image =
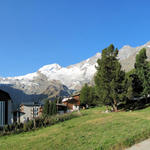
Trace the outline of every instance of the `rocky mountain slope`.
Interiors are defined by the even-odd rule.
[[[88,59],[77,64],[66,67],[63,67],[57,64],[53,64],[44,66],[38,70],[38,71],[24,76],[10,77],[5,78],[1,77],[0,80],[0,88],[10,93],[10,95],[14,101],[18,104],[25,101],[35,101],[39,100],[48,96],[48,97],[52,98],[56,96],[66,96],[72,93],[73,90],[79,90],[85,82],[86,83],[90,83],[96,71],[95,67],[97,63],[97,59],[101,57],[101,53],[97,53],[96,55]],[[150,42],[149,42],[144,45],[134,48],[129,46],[125,46],[120,49],[118,57],[121,63],[124,70],[128,71],[132,69],[134,67],[135,57],[141,48],[145,47],[147,50],[148,59],[150,59]]]
[[[134,48],[127,45],[123,47],[119,50],[119,57],[122,67],[125,71],[128,71],[132,69],[133,68],[134,68],[135,59],[136,55],[142,48],[146,48],[147,52],[148,60],[150,60],[150,42],[147,42],[147,43],[141,46],[140,46]]]

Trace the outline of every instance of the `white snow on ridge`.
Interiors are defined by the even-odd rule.
[[[49,64],[51,65],[46,65],[39,69],[40,72],[42,73],[46,73],[47,71],[47,73],[51,72],[52,73],[56,72],[62,68],[59,64]]]
[[[70,88],[74,88],[80,84],[80,83],[90,81],[95,73],[96,72],[96,68],[95,67],[98,57],[99,59],[101,55],[102,54],[98,53],[96,55],[84,61],[77,64],[66,67],[62,67],[57,64],[48,65],[44,66],[38,70],[40,72],[45,75],[48,79],[49,80],[58,80],[62,82],[62,83]]]
[[[87,82],[91,81],[91,80],[94,75],[96,71],[95,65],[96,67],[97,63],[97,59],[100,58],[101,58],[101,53],[96,53],[96,55],[86,60],[76,64],[68,66],[69,67],[63,67],[58,64],[54,63],[55,64],[46,65],[42,67],[36,72],[32,73],[22,76],[13,77],[3,78],[1,76],[0,81],[0,83],[3,84],[15,84],[20,82],[20,83],[28,85],[36,84],[36,81],[38,84],[38,81],[44,77],[40,76],[40,73],[46,76],[49,81],[52,80],[58,80],[69,88],[74,89],[77,87],[82,85]],[[122,60],[126,59],[134,54],[140,50],[141,48],[146,47],[150,48],[150,42],[149,42],[144,45],[139,47],[134,48],[128,45],[125,46],[120,49],[119,52],[118,56],[120,60]],[[35,79],[39,78],[38,79],[38,80]]]
[[[36,77],[38,76],[37,72],[33,73],[27,74],[23,76],[9,77],[8,77],[5,79],[12,80],[32,80]]]
[[[94,74],[96,70],[95,71],[95,67],[94,69],[90,69],[94,66],[86,65],[82,67],[85,67],[83,68],[79,68],[75,66],[73,66],[70,68],[63,68],[65,67],[59,68],[60,69],[54,71],[52,70],[46,70],[48,69],[44,70],[43,68],[38,70],[43,74],[46,75],[49,80],[59,80],[65,85],[66,85],[71,88],[70,86],[72,86],[73,82],[75,85],[77,81],[80,81],[85,80],[86,77],[88,81],[89,80],[91,76],[92,75]],[[88,70],[89,68],[90,70],[90,72],[85,70]],[[87,68],[88,66],[88,69]]]

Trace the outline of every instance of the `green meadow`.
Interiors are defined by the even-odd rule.
[[[104,107],[91,108],[93,109],[84,110],[79,113],[83,114],[79,117],[63,122],[57,124],[49,127],[43,128],[33,131],[12,135],[4,136],[0,137],[0,150],[59,150],[105,150],[113,149],[117,150],[123,149],[149,137],[150,135],[150,108],[148,108],[141,110],[129,112],[120,112],[104,113]]]

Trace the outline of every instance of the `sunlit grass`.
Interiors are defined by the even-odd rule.
[[[114,148],[115,149],[120,149],[131,145],[146,138],[150,136],[150,108],[138,111],[130,112],[106,113],[102,112],[104,108],[97,107],[99,108],[88,109],[90,110],[81,111],[82,115],[81,117],[66,121],[62,123],[57,124],[50,127],[40,129],[35,131],[13,135],[8,136],[0,137],[0,150],[30,150],[28,149],[39,150],[81,150],[106,149],[106,150]]]

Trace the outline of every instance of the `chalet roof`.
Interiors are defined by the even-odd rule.
[[[68,101],[72,99],[72,97],[67,97],[69,98],[65,98],[61,101],[64,102]]]
[[[2,90],[0,90],[0,101],[6,101],[11,100],[11,98],[8,93]]]
[[[65,98],[61,101],[64,102],[69,101],[73,99],[74,99],[75,96],[80,96],[80,93],[76,93],[70,97]]]

